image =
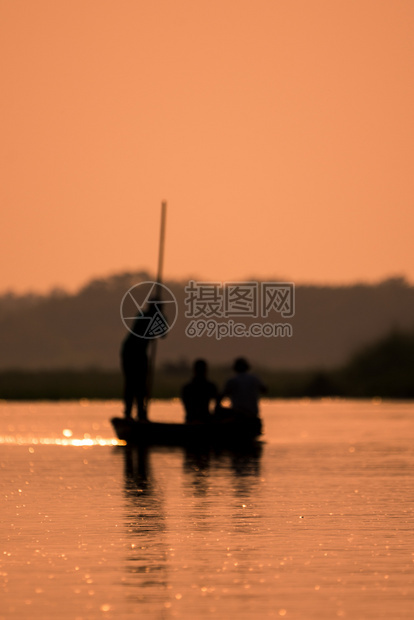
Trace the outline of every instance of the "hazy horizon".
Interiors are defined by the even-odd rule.
[[[200,282],[234,282],[267,281],[293,282],[296,286],[325,287],[329,288],[350,287],[358,285],[375,286],[387,281],[397,279],[402,279],[410,286],[414,286],[414,279],[409,279],[405,273],[390,273],[378,278],[366,279],[361,278],[347,281],[320,281],[316,280],[311,281],[297,280],[282,274],[266,275],[246,275],[239,277],[206,277],[195,274],[191,274],[184,276],[175,276],[167,273],[163,278],[164,282],[184,283],[192,280]],[[150,280],[156,280],[155,270],[142,268],[112,271],[105,274],[92,274],[72,286],[60,283],[52,284],[43,288],[25,288],[13,287],[0,289],[0,296],[11,294],[18,296],[32,295],[47,296],[57,291],[61,291],[69,295],[75,295],[95,281],[109,280],[113,278],[127,274],[138,275],[144,273],[148,274]]]

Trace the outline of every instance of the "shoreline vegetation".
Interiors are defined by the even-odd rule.
[[[254,370],[268,387],[268,398],[305,398],[334,397],[357,398],[414,399],[414,332],[394,331],[378,342],[359,351],[342,367],[330,369],[286,370],[273,370],[255,365]],[[108,370],[92,368],[83,370],[75,369],[33,370],[13,369],[0,371],[0,400],[59,400],[96,399],[118,399],[122,397],[122,376],[120,370]],[[176,363],[163,363],[156,371],[153,395],[157,399],[169,399],[179,397],[182,385],[188,381],[191,373],[190,362],[181,361]],[[211,366],[209,376],[221,388],[231,373],[229,365]]]
[[[167,363],[178,364],[181,359],[189,363],[196,358],[203,357],[213,366],[223,367],[240,355],[248,357],[252,367],[294,371],[301,369],[332,369],[344,366],[358,349],[376,342],[392,330],[409,331],[414,329],[414,286],[398,276],[376,284],[356,284],[340,286],[295,285],[295,315],[286,319],[274,309],[267,317],[237,317],[248,329],[254,322],[290,325],[291,338],[285,330],[276,337],[220,337],[202,328],[196,337],[189,337],[187,330],[194,320],[186,315],[189,309],[188,296],[185,289],[189,282],[169,281],[164,282],[177,299],[178,311],[174,327],[157,349],[157,370]],[[84,373],[89,369],[117,370],[121,344],[127,333],[120,315],[121,302],[130,287],[155,278],[144,272],[118,274],[90,282],[77,292],[54,291],[47,295],[19,295],[11,293],[0,295],[0,373],[11,369],[40,370],[72,369]],[[228,321],[224,316],[217,318],[217,324]]]

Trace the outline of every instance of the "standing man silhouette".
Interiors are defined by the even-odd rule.
[[[159,311],[156,303],[151,300],[146,311],[143,315],[138,315],[131,333],[129,333],[122,343],[121,352],[121,363],[124,379],[124,414],[126,418],[131,418],[135,400],[137,409],[137,419],[141,421],[147,421],[148,379],[149,370],[148,355],[148,347],[151,340],[142,335],[140,338],[137,334],[142,333],[142,324],[151,325],[152,320]]]

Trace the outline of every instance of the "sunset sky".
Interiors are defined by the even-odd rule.
[[[399,273],[414,282],[414,2],[410,0],[146,0],[2,0],[0,7],[1,141],[0,223],[2,228],[0,291],[46,291],[57,285],[73,291],[91,278],[122,271],[156,268],[161,200],[168,200],[165,276],[184,279],[189,276],[221,280],[274,276],[301,282],[332,283],[379,280]]]

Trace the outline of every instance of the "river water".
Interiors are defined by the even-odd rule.
[[[414,615],[414,403],[371,402],[326,400],[322,401],[267,401],[261,406],[265,430],[262,443],[249,454],[221,453],[193,454],[180,448],[153,448],[140,453],[117,444],[108,419],[122,411],[120,402],[32,403],[0,403],[0,619],[170,619],[282,618],[303,620],[344,618],[361,619],[412,619]],[[178,402],[155,402],[150,417],[159,420],[181,420],[182,413]]]

